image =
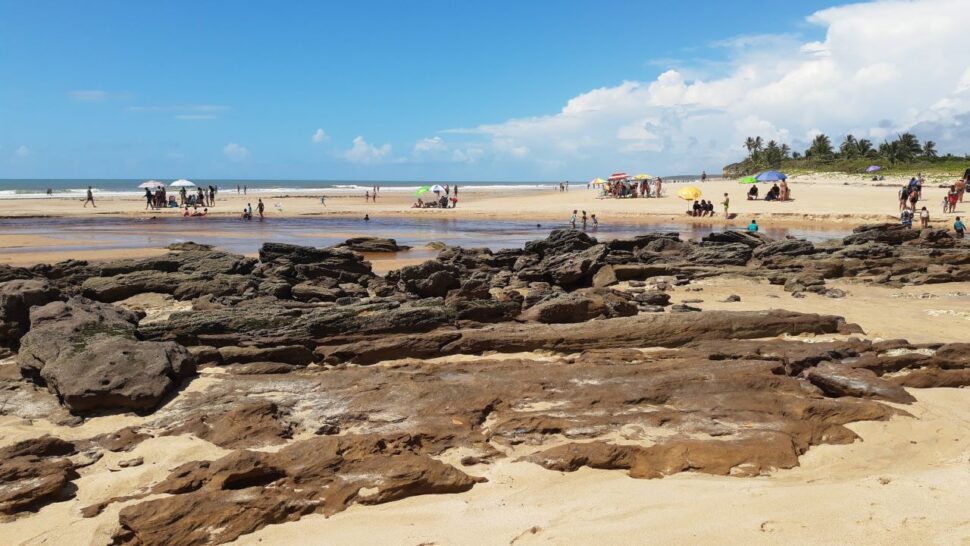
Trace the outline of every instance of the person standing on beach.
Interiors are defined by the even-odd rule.
[[[595,214],[591,214],[592,227],[593,231],[596,231],[598,227],[598,220]]]
[[[726,219],[729,219],[729,206],[730,202],[728,193],[724,193],[724,199],[722,203],[722,205],[724,208],[724,215]]]
[[[582,224],[583,230],[586,230],[587,226],[587,214],[585,210],[583,210],[581,220],[582,218]]]
[[[906,207],[909,196],[909,186],[904,184],[898,193],[899,203],[899,208],[901,212]]]
[[[53,194],[52,188],[48,187],[50,188],[47,188],[47,192],[46,192],[48,197],[52,197],[52,192]]]
[[[573,210],[570,220],[571,227],[574,229],[576,228],[577,216],[577,210]]]
[[[370,191],[366,191],[365,194],[365,203],[370,202]]]
[[[89,201],[95,209],[97,207],[96,206],[93,194],[92,187],[88,186],[86,195],[86,199],[84,202],[84,207],[85,209],[87,205]]]
[[[241,189],[240,185],[237,185],[237,195],[241,193]]]
[[[920,213],[921,229],[925,229],[929,228],[929,223],[930,217],[928,209],[924,206],[921,210]]]
[[[150,189],[146,187],[145,191],[146,205],[145,210],[146,210],[150,207],[154,208],[153,205],[154,196],[152,194]]]
[[[658,198],[662,197],[662,179],[658,176],[656,183],[656,197]]]
[[[706,171],[702,171],[701,180],[701,182],[706,182],[707,176],[707,175]]]
[[[264,217],[264,212],[265,208],[264,204],[261,199],[258,199],[257,210],[261,221]]]
[[[243,188],[243,195],[246,195],[248,190],[248,186],[244,185]]]
[[[181,187],[179,191],[180,201],[181,201],[180,205],[184,206],[187,205],[187,192],[185,187]]]
[[[454,197],[457,198],[458,196],[458,187],[457,183],[454,187]]]

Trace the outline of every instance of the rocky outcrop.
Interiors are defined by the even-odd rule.
[[[353,251],[368,253],[393,253],[407,250],[411,247],[398,245],[395,239],[390,238],[370,237],[357,237],[348,239],[342,244],[338,245],[338,248],[346,248]]]
[[[171,495],[122,508],[119,518],[120,527],[113,536],[113,544],[171,544],[196,545],[225,543],[268,525],[297,520],[314,512],[330,515],[342,511],[352,504],[379,504],[416,495],[465,492],[482,479],[475,478],[419,452],[407,443],[410,438],[384,439],[379,436],[327,436],[301,441],[273,453],[239,451],[217,460],[188,463],[177,468],[152,491]]]
[[[805,377],[829,396],[851,396],[861,398],[871,398],[899,403],[911,403],[917,400],[901,387],[879,378],[871,371],[833,363],[822,363],[805,371]]]
[[[536,304],[521,314],[521,318],[525,320],[544,323],[570,323],[583,322],[597,318],[610,318],[631,316],[637,314],[638,310],[637,305],[628,297],[604,288],[583,289],[553,297]]]
[[[62,294],[45,280],[35,279],[17,279],[0,283],[0,348],[6,348],[15,351],[19,348],[20,338],[30,330],[30,309],[35,306],[41,306],[60,298]]]
[[[459,273],[455,267],[440,261],[431,260],[417,265],[408,266],[389,272],[385,277],[387,281],[401,290],[422,298],[445,297],[452,290],[460,287]]]
[[[584,324],[500,324],[473,329],[445,330],[419,335],[408,334],[371,338],[340,345],[322,345],[316,351],[329,363],[351,362],[369,365],[395,353],[398,357],[427,358],[452,354],[480,354],[488,351],[503,352],[542,350],[566,353],[602,347],[622,348],[645,347],[677,347],[694,341],[710,339],[743,339],[775,336],[785,334],[813,333],[818,334],[845,331],[845,323],[840,317],[777,311],[743,312],[709,311],[690,315],[672,314],[647,314],[599,321],[594,329]]]
[[[23,375],[48,388],[71,412],[80,414],[101,411],[146,411],[155,407],[184,378],[194,373],[194,361],[184,347],[172,342],[148,342],[139,340],[134,333],[138,315],[107,305],[76,297],[63,302],[59,301],[31,309],[31,330],[22,340],[18,359]]]
[[[79,477],[73,464],[67,457],[77,452],[74,444],[49,436],[43,436],[35,439],[26,440],[0,449],[0,514],[13,514],[25,511],[35,511],[48,503],[73,498],[73,493],[71,481]]]

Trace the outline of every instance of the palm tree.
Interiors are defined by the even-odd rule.
[[[787,144],[782,144],[781,147],[781,151],[782,157],[783,159],[787,159],[791,157],[791,149],[789,145]]]
[[[780,148],[775,140],[769,140],[766,146],[764,154],[766,161],[770,167],[776,168],[780,166],[783,157],[781,148]]]
[[[918,156],[922,153],[922,147],[914,134],[908,132],[898,135],[897,142],[899,142],[901,150],[904,160],[910,160]]]
[[[839,148],[841,158],[852,159],[857,157],[859,151],[858,148],[858,142],[854,136],[848,133],[845,137]]]
[[[747,137],[744,144],[744,148],[748,151],[749,155],[749,157],[754,150],[755,148],[755,139],[751,137]]]
[[[891,142],[885,141],[879,145],[879,155],[889,161],[892,166],[899,162],[907,161],[907,151],[899,139]]]
[[[873,157],[875,150],[871,141],[867,139],[859,139],[856,143],[856,148],[860,156],[865,157]]]
[[[813,140],[805,155],[814,159],[826,160],[832,158],[834,154],[830,138],[824,134],[818,134]]]
[[[757,152],[762,150],[763,148],[763,141],[762,137],[758,136],[754,138],[754,146],[753,150]]]
[[[927,140],[923,145],[922,153],[922,157],[930,159],[938,157],[938,152],[937,154],[935,142],[931,140]]]

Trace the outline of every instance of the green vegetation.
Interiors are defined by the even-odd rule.
[[[780,144],[773,140],[765,141],[760,137],[748,137],[743,144],[749,155],[742,161],[724,167],[724,175],[730,177],[745,176],[769,169],[783,170],[790,175],[813,172],[835,172],[865,174],[866,169],[873,164],[881,167],[880,175],[910,175],[920,171],[925,175],[942,178],[961,177],[970,163],[970,154],[961,157],[950,154],[939,156],[935,142],[928,140],[922,143],[913,133],[903,133],[893,140],[887,140],[877,145],[867,139],[858,139],[852,135],[846,135],[836,149],[829,135],[818,134],[803,153],[791,150],[787,144]]]

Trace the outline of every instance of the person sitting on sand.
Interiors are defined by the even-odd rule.
[[[691,215],[695,217],[700,216],[701,209],[700,202],[698,201],[694,201],[692,206]]]
[[[199,212],[196,207],[196,209],[191,216],[195,217],[199,217],[206,216],[208,211],[207,212],[207,208],[203,208],[202,212]]]
[[[252,220],[252,215],[250,211],[246,208],[244,208],[242,212],[242,219],[248,220]]]
[[[711,217],[715,216],[714,206],[712,201],[708,201],[705,206],[705,210],[708,216]]]
[[[369,222],[370,221],[369,214],[365,214],[364,220],[365,222]]]
[[[757,232],[759,231],[759,227],[755,219],[752,219],[747,228],[747,231],[752,233]]]
[[[764,200],[767,201],[778,201],[780,193],[780,189],[778,185],[774,184],[770,190],[766,193]]]
[[[752,185],[748,192],[747,193],[747,199],[750,200],[757,200],[759,197],[759,190],[757,186],[758,185]]]
[[[182,215],[183,217],[187,217],[190,216],[189,206],[187,205],[185,205],[183,214]]]
[[[454,195],[451,199],[452,208],[456,208],[458,200],[459,199],[455,196]]]
[[[928,209],[924,206],[920,211],[920,215],[921,229],[925,229],[929,228],[929,224],[930,216]]]
[[[966,228],[960,217],[956,217],[955,221],[953,225],[954,230],[956,233],[956,238],[963,239]]]

